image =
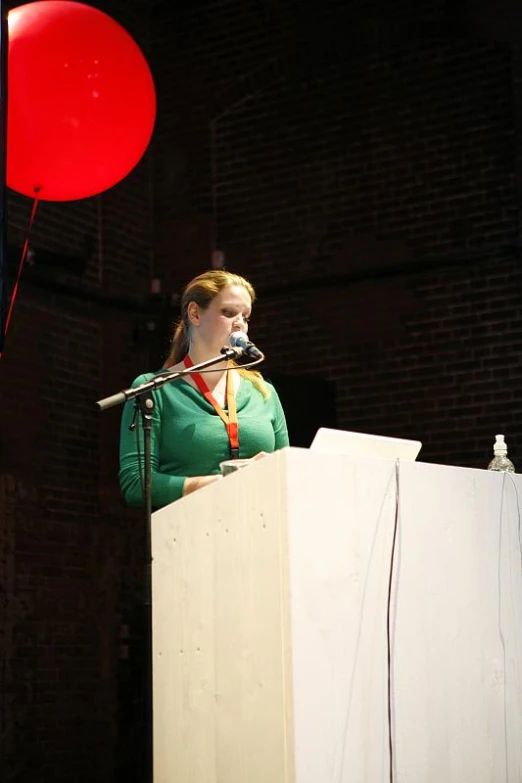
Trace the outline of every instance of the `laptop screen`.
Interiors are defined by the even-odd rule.
[[[422,445],[420,441],[362,433],[326,428],[319,428],[310,446],[311,450],[322,453],[330,453],[372,457],[398,458],[407,461],[414,461],[420,451]]]

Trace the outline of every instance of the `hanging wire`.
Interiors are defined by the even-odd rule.
[[[16,279],[11,296],[6,318],[3,336],[4,338],[6,337],[14,306],[24,265],[28,254],[30,237],[32,228],[35,218],[39,202],[38,197],[35,197],[30,217],[25,241],[23,247]],[[3,355],[3,350],[0,353],[0,360]]]
[[[393,732],[393,685],[392,680],[393,676],[392,665],[392,592],[395,573],[395,567],[396,547],[400,513],[400,462],[397,458],[395,466],[396,490],[395,509],[389,571],[387,602],[386,636],[387,642],[387,715],[388,737],[388,750],[389,766],[388,775],[389,783],[394,783],[394,755]]]

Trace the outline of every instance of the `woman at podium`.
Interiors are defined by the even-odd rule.
[[[254,459],[288,445],[288,434],[284,412],[275,388],[256,371],[240,367],[234,362],[224,359],[208,371],[184,375],[152,392],[154,403],[151,436],[151,485],[152,507],[157,509],[221,478],[220,463],[229,459]],[[229,346],[232,332],[255,353],[255,347],[245,339],[256,293],[246,278],[224,270],[210,270],[193,279],[185,287],[181,302],[181,318],[176,329],[165,368],[175,371],[184,370],[219,355],[223,346]],[[123,496],[129,505],[140,506],[143,502],[143,435],[141,424],[133,430],[129,429],[135,414],[134,402],[129,400],[124,407],[121,421],[119,482]],[[133,387],[149,381],[156,373],[145,373],[134,380]]]

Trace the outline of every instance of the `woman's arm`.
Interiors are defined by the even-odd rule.
[[[120,459],[119,480],[121,492],[125,500],[129,505],[137,507],[143,506],[144,453],[144,440],[141,417],[139,416],[134,430],[129,430],[129,426],[133,420],[135,412],[134,401],[128,401],[123,408],[121,423],[120,440]],[[151,430],[151,494],[152,506],[155,510],[181,498],[186,477],[171,475],[160,472],[159,467],[159,447],[162,417],[162,398],[159,390],[152,392],[155,404],[153,411]],[[137,377],[132,385],[133,387],[141,384],[152,378],[153,374],[147,374]]]
[[[278,395],[275,389],[273,389],[275,412],[274,428],[275,442],[275,450],[277,450],[289,446],[289,438],[285,414]]]
[[[219,474],[213,474],[213,475],[189,477],[185,478],[182,493],[183,497],[201,488],[221,479],[223,477]]]

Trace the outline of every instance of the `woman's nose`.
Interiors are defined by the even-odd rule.
[[[238,314],[234,320],[234,321],[233,325],[235,330],[236,329],[242,331],[247,331],[248,327],[248,323],[247,322],[241,314]]]

